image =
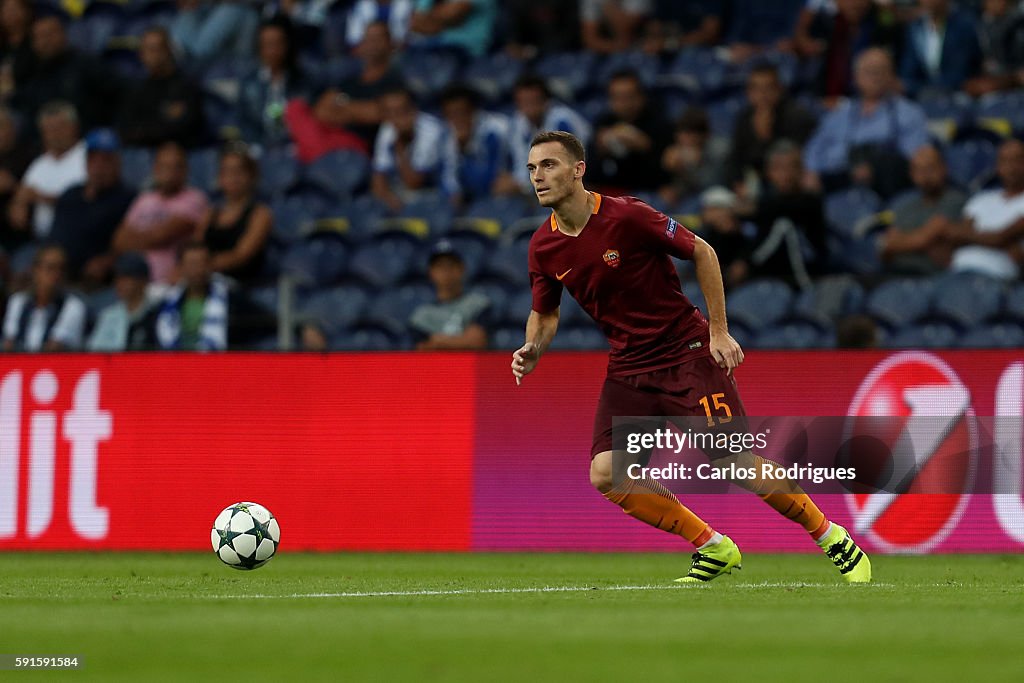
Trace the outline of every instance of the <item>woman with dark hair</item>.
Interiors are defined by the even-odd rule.
[[[292,23],[287,17],[280,16],[264,21],[259,28],[257,49],[260,66],[242,80],[238,105],[239,118],[243,139],[250,143],[271,146],[287,143],[289,136],[283,117],[287,102],[294,98],[306,98],[310,93],[310,85],[298,66]]]
[[[228,146],[221,152],[218,179],[218,186],[223,196],[222,200],[208,211],[198,230],[198,236],[211,250],[213,271],[232,277],[241,282],[252,282],[261,276],[265,259],[265,250],[271,232],[273,216],[269,206],[257,200],[258,172],[257,163],[245,146],[237,143]]]

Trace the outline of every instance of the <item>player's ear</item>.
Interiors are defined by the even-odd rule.
[[[578,179],[582,177],[585,173],[586,165],[585,161],[580,161],[576,162],[574,170],[574,178]]]

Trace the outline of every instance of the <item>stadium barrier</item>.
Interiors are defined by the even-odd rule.
[[[520,388],[511,380],[506,353],[452,354],[7,355],[0,362],[0,549],[94,549],[205,550],[213,517],[228,503],[250,499],[266,505],[281,521],[283,550],[478,550],[680,551],[682,542],[630,519],[590,489],[587,473],[593,408],[603,379],[605,356],[598,353],[551,353]],[[814,352],[752,352],[737,375],[748,413],[756,415],[866,415],[901,405],[908,389],[943,386],[970,397],[962,421],[996,414],[1012,427],[997,458],[1006,474],[997,494],[897,495],[880,514],[865,515],[866,496],[830,493],[818,502],[834,520],[857,530],[866,549],[896,552],[1024,551],[1024,502],[1021,497],[1024,359],[1018,352]],[[748,493],[695,495],[683,501],[750,551],[813,551],[805,534]]]

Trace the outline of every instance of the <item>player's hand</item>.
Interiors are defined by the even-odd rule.
[[[511,366],[517,385],[520,385],[523,377],[533,371],[536,366],[539,359],[539,350],[534,342],[526,342],[522,347],[514,352]]]
[[[742,363],[744,356],[742,349],[733,337],[726,332],[712,332],[710,336],[710,352],[713,359],[724,369],[731,375],[734,369]]]

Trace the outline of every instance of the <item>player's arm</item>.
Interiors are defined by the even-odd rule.
[[[517,385],[521,383],[522,378],[534,370],[541,356],[548,348],[557,331],[560,309],[556,307],[552,311],[545,313],[539,313],[532,309],[526,325],[526,343],[513,353],[512,369]]]
[[[695,237],[693,259],[695,264],[696,276],[707,305],[710,330],[710,351],[713,359],[730,372],[743,361],[743,351],[737,342],[729,335],[726,314],[724,286],[720,265],[714,249],[700,237]]]

